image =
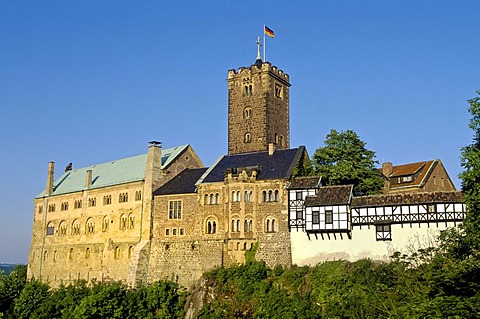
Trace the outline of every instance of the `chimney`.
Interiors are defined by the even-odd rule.
[[[276,145],[273,143],[269,143],[268,146],[268,154],[269,156],[273,155],[276,149]]]
[[[392,162],[385,162],[383,163],[382,164],[382,172],[386,177],[390,177],[390,176],[393,172]]]
[[[46,184],[45,195],[49,196],[50,195],[53,193],[54,173],[54,164],[56,164],[52,161],[48,163],[48,171],[47,180]]]
[[[92,172],[94,172],[90,169],[86,171],[85,183],[84,187],[86,188],[89,188],[92,184]]]
[[[148,147],[146,168],[145,175],[145,183],[147,187],[151,189],[150,191],[154,191],[154,189],[158,183],[161,177],[162,173],[161,161],[162,155],[162,143],[157,141],[150,141]]]

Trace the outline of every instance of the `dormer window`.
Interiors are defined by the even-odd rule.
[[[399,177],[398,182],[401,183],[405,183],[414,181],[413,180],[413,176],[411,175],[407,175],[409,176],[405,176]]]

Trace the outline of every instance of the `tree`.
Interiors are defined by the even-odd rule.
[[[313,156],[313,163],[316,174],[321,175],[324,180],[330,185],[343,185],[354,184],[354,193],[371,195],[380,193],[384,182],[379,170],[374,167],[379,162],[375,160],[375,152],[367,149],[365,144],[354,131],[350,130],[343,132],[338,132],[333,128],[325,139],[324,146],[317,149]]]
[[[478,252],[480,248],[480,90],[476,91],[479,96],[468,100],[471,117],[468,127],[474,132],[473,141],[470,145],[463,147],[461,153],[461,164],[464,170],[459,176],[462,181],[462,189],[464,196],[467,209],[466,217],[464,223],[466,235],[466,239],[470,247]]]

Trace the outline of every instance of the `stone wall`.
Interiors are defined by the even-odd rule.
[[[228,78],[228,153],[233,154],[267,150],[268,143],[276,143],[278,148],[289,148],[289,76],[268,63],[263,63],[260,67],[253,65],[248,68],[241,68],[237,71],[229,70]],[[245,138],[248,132],[250,138]]]

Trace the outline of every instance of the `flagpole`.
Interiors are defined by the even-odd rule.
[[[263,43],[264,49],[263,47],[264,51],[264,62],[268,61],[266,59],[266,42],[265,27],[267,25],[264,25],[263,31],[263,35],[264,45]]]

